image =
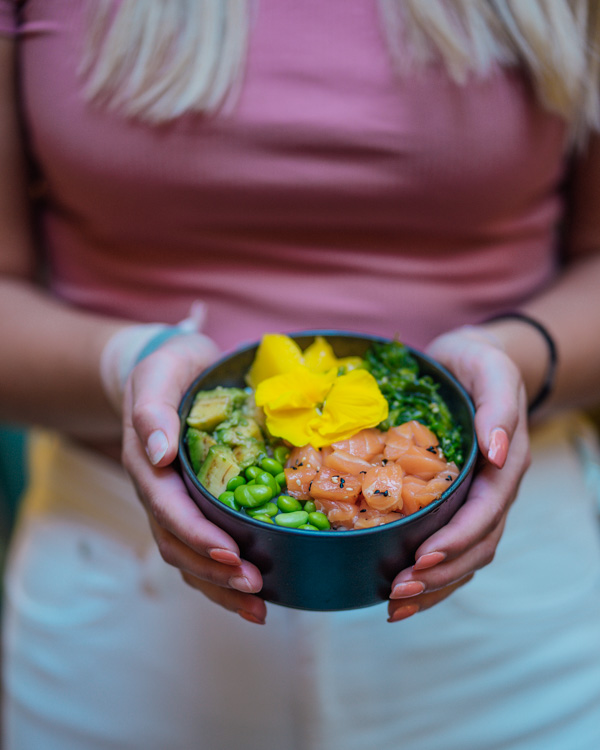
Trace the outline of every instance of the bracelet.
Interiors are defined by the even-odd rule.
[[[528,407],[528,413],[530,414],[536,410],[549,396],[554,386],[558,361],[558,357],[557,348],[554,339],[545,326],[535,319],[526,314],[517,311],[500,314],[489,318],[484,322],[488,323],[505,320],[515,320],[523,322],[535,328],[543,337],[547,346],[549,358],[544,380],[537,394]]]
[[[189,333],[191,331],[179,326],[168,326],[158,332],[147,341],[135,358],[133,365],[134,367],[151,354],[162,346],[165,342],[174,337]]]

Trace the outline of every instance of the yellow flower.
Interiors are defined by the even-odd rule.
[[[304,365],[313,372],[326,372],[334,368],[347,371],[362,366],[362,359],[358,357],[337,358],[330,344],[322,337],[317,336],[312,344],[303,352],[294,340],[284,334],[265,334],[258,347],[255,358],[246,378],[247,383],[254,389],[265,379],[289,372],[299,365]]]
[[[388,416],[388,405],[372,375],[364,370],[355,370],[337,377],[337,367],[326,372],[314,373],[304,365],[300,365],[289,371],[263,380],[256,389],[255,396],[256,403],[264,409],[267,426],[272,435],[282,438],[295,446],[310,444],[317,448],[348,438],[362,429],[376,426]]]

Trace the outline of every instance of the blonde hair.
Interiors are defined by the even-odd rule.
[[[470,75],[484,76],[496,65],[521,66],[530,79],[538,98],[547,108],[563,116],[570,125],[575,138],[600,125],[600,66],[597,43],[600,38],[600,9],[598,0],[379,0],[383,32],[395,65],[401,75],[437,61],[442,62],[453,79],[463,84]],[[186,112],[215,113],[231,102],[241,85],[254,5],[253,0],[120,0],[91,0],[88,36],[81,72],[85,76],[87,97],[135,118],[156,123],[167,122]]]

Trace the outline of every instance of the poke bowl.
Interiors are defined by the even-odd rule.
[[[318,330],[272,335],[233,351],[199,374],[183,396],[180,406],[179,468],[189,494],[206,517],[228,533],[239,545],[242,557],[258,566],[264,581],[260,594],[266,601],[293,608],[321,611],[354,609],[375,605],[388,599],[393,579],[399,571],[413,564],[417,547],[449,521],[465,500],[473,474],[477,455],[473,405],[465,389],[448,371],[422,352],[382,337],[335,330]],[[406,447],[426,463],[412,473],[409,453],[397,454]],[[367,439],[379,441],[368,455],[357,450]],[[406,403],[395,400],[399,383],[408,394]],[[325,381],[328,396],[318,394]]]

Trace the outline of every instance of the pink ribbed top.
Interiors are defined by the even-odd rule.
[[[497,70],[487,78],[458,88],[436,67],[404,81],[394,76],[373,0],[261,0],[255,20],[242,95],[234,114],[210,120],[188,115],[168,127],[151,128],[93,108],[84,102],[76,72],[83,38],[83,0],[28,0],[23,7],[18,35],[21,46],[22,96],[32,151],[48,184],[43,238],[52,292],[75,306],[136,319],[175,321],[185,316],[192,301],[201,298],[208,308],[207,330],[225,349],[269,331],[316,327],[349,329],[393,335],[419,347],[440,331],[517,305],[551,280],[556,269],[555,226],[562,210],[559,188],[564,170],[564,125],[533,102],[527,83],[515,71]],[[9,32],[14,21],[12,0],[0,0],[0,25]]]

